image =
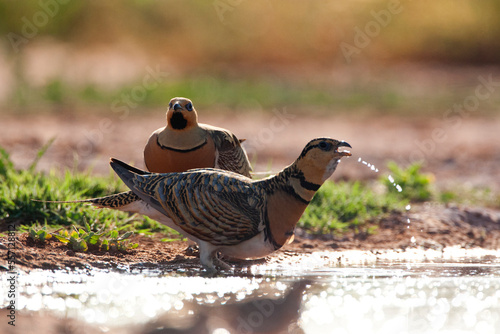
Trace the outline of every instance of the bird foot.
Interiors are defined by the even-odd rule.
[[[208,263],[202,263],[207,275],[213,275],[217,274],[220,270],[232,270],[233,268],[228,264],[220,259],[219,259],[217,254],[215,254]]]
[[[216,257],[214,259],[218,266],[223,270],[230,270],[233,268],[230,265],[220,259]]]

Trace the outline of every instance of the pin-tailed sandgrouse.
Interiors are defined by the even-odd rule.
[[[200,168],[217,168],[234,172],[250,177],[251,168],[246,154],[240,144],[240,140],[232,133],[227,130],[198,122],[198,115],[190,99],[177,97],[171,100],[166,114],[167,122],[166,127],[158,129],[152,133],[144,149],[144,159],[147,169],[152,172],[160,173],[183,172],[189,169]]]
[[[111,166],[124,182],[144,203],[139,212],[173,228],[197,242],[199,246],[201,263],[210,272],[216,271],[215,264],[228,267],[216,257],[218,252],[231,257],[243,259],[261,258],[279,249],[292,239],[296,224],[316,192],[335,170],[341,158],[352,154],[337,150],[341,147],[351,147],[348,143],[328,138],[317,138],[307,144],[296,161],[277,174],[262,180],[256,180],[234,173],[210,168],[190,170],[186,172],[161,174],[142,171],[115,159],[111,159]],[[106,198],[86,200],[98,206],[116,207],[111,203],[106,202]]]

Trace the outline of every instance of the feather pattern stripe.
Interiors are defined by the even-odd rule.
[[[115,208],[119,208],[127,205],[141,199],[131,191],[121,193],[99,198],[92,199],[86,200],[98,207],[110,208],[114,209]]]

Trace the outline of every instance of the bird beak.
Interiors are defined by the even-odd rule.
[[[339,143],[337,147],[339,148],[340,147],[347,147],[352,148],[350,144],[344,141],[342,141],[340,142]],[[343,152],[337,152],[342,156],[349,156],[353,155],[351,153],[346,151],[341,151]]]
[[[348,143],[344,141],[340,141],[342,142],[339,142],[338,147],[347,147],[352,148],[352,146]]]
[[[175,103],[173,107],[174,111],[177,111],[178,109],[182,109],[181,105],[179,103]]]

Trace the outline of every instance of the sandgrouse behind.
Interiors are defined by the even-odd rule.
[[[198,122],[198,115],[191,101],[186,98],[176,97],[171,100],[166,114],[167,126],[158,129],[152,133],[144,149],[144,159],[147,169],[152,172],[160,173],[181,172],[195,168],[218,168],[238,173],[250,177],[251,167],[247,156],[240,144],[240,140],[232,133],[227,130]]]
[[[190,170],[186,172],[158,174],[142,171],[115,159],[111,159],[110,165],[125,183],[144,203],[138,212],[169,226],[182,233],[199,244],[201,264],[210,272],[216,272],[216,263],[225,269],[229,267],[217,258],[218,252],[233,258],[250,259],[263,257],[279,249],[292,239],[296,224],[318,189],[334,172],[341,158],[352,154],[337,150],[341,147],[351,147],[348,143],[329,138],[317,138],[307,144],[296,161],[277,174],[262,180],[254,180],[239,174],[210,168]],[[104,198],[85,200],[102,206]]]

